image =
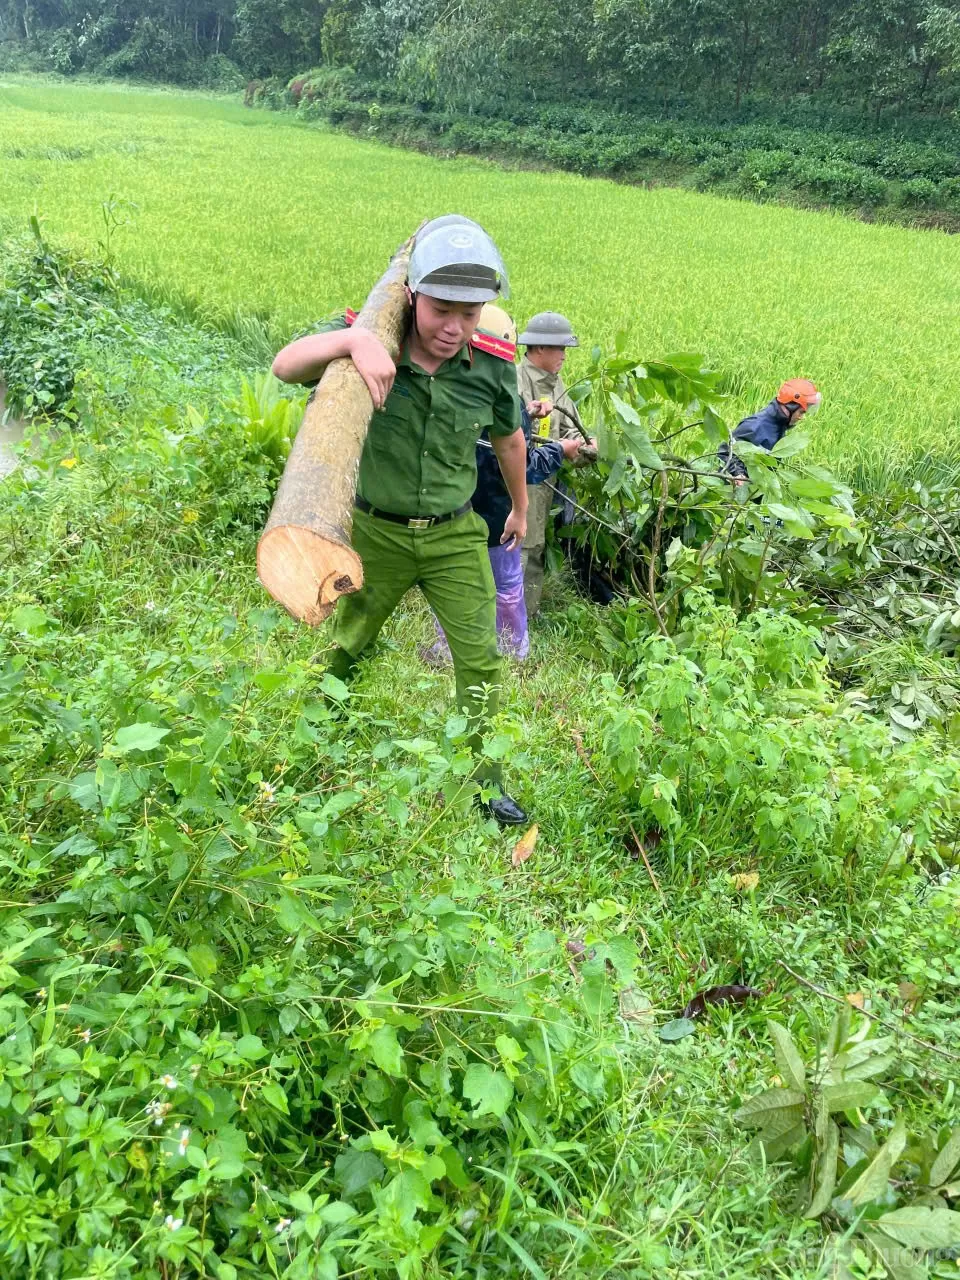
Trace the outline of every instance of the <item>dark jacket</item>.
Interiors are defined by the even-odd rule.
[[[770,452],[789,429],[789,411],[775,399],[758,412],[743,419],[733,432],[733,440],[743,440]],[[725,442],[718,449],[721,469],[726,475],[736,478],[748,478],[749,474],[743,461],[732,452],[730,446]]]
[[[484,520],[488,527],[488,545],[495,546],[499,544],[512,503],[501,473],[497,458],[485,431],[477,445],[477,487],[472,499],[473,508]],[[524,407],[522,414],[522,427],[527,445],[527,461],[526,480],[529,485],[537,485],[547,480],[558,472],[564,461],[564,453],[560,441],[548,441],[533,447],[530,442],[531,430],[529,417]]]

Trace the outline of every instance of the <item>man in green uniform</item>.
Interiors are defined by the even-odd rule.
[[[580,421],[576,406],[567,393],[560,373],[568,348],[579,346],[569,320],[557,312],[543,312],[532,317],[517,343],[526,345],[526,352],[518,370],[519,393],[534,423],[532,443],[542,440],[584,439],[577,425]],[[549,485],[541,485],[528,488],[528,506],[527,535],[523,548],[524,592],[528,619],[536,615],[540,607],[545,569],[546,527],[555,494]]]
[[[292,342],[277,355],[272,371],[285,382],[315,382],[332,359],[349,356],[368,386],[375,408],[360,462],[352,542],[364,565],[364,587],[339,601],[333,623],[334,652],[328,670],[345,680],[408,590],[419,584],[447,635],[453,660],[458,707],[467,712],[474,751],[480,748],[487,718],[496,711],[501,670],[495,632],[496,596],[487,548],[487,527],[469,504],[476,484],[475,441],[487,430],[513,505],[504,527],[503,542],[521,543],[527,530],[526,455],[514,367],[471,342],[483,304],[509,292],[506,273],[497,247],[478,224],[455,214],[428,222],[417,235],[407,271],[412,321],[396,365],[373,334],[350,327],[347,316],[324,327],[326,331]],[[503,825],[524,824],[527,815],[502,789],[496,765],[480,765],[476,777],[493,794],[485,808]]]

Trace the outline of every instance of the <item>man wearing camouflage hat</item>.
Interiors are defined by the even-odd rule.
[[[527,349],[518,371],[520,396],[535,424],[532,443],[569,439],[585,440],[576,406],[568,394],[560,374],[568,349],[579,345],[569,320],[559,313],[547,311],[534,315],[517,341]],[[536,615],[540,607],[545,569],[546,527],[554,496],[551,485],[528,486],[527,536],[523,545],[524,593],[528,618]],[[572,460],[575,466],[592,460],[589,453],[578,452]]]

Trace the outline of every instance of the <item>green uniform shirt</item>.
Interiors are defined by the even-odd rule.
[[[397,374],[383,409],[373,413],[360,462],[357,492],[371,506],[394,514],[417,517],[446,514],[469,502],[476,486],[476,442],[485,429],[492,436],[507,437],[520,428],[521,419],[515,365],[469,345],[430,375],[413,362],[405,344],[397,363]],[[327,322],[319,332],[328,332],[347,327],[345,316]]]

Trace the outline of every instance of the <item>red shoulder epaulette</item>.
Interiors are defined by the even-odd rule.
[[[516,353],[516,345],[505,339],[499,338],[481,331],[476,331],[469,344],[473,347],[486,352],[499,358],[512,363],[515,359]]]
[[[359,313],[350,308],[346,308],[344,314],[345,320],[348,327],[353,325],[357,318]]]

